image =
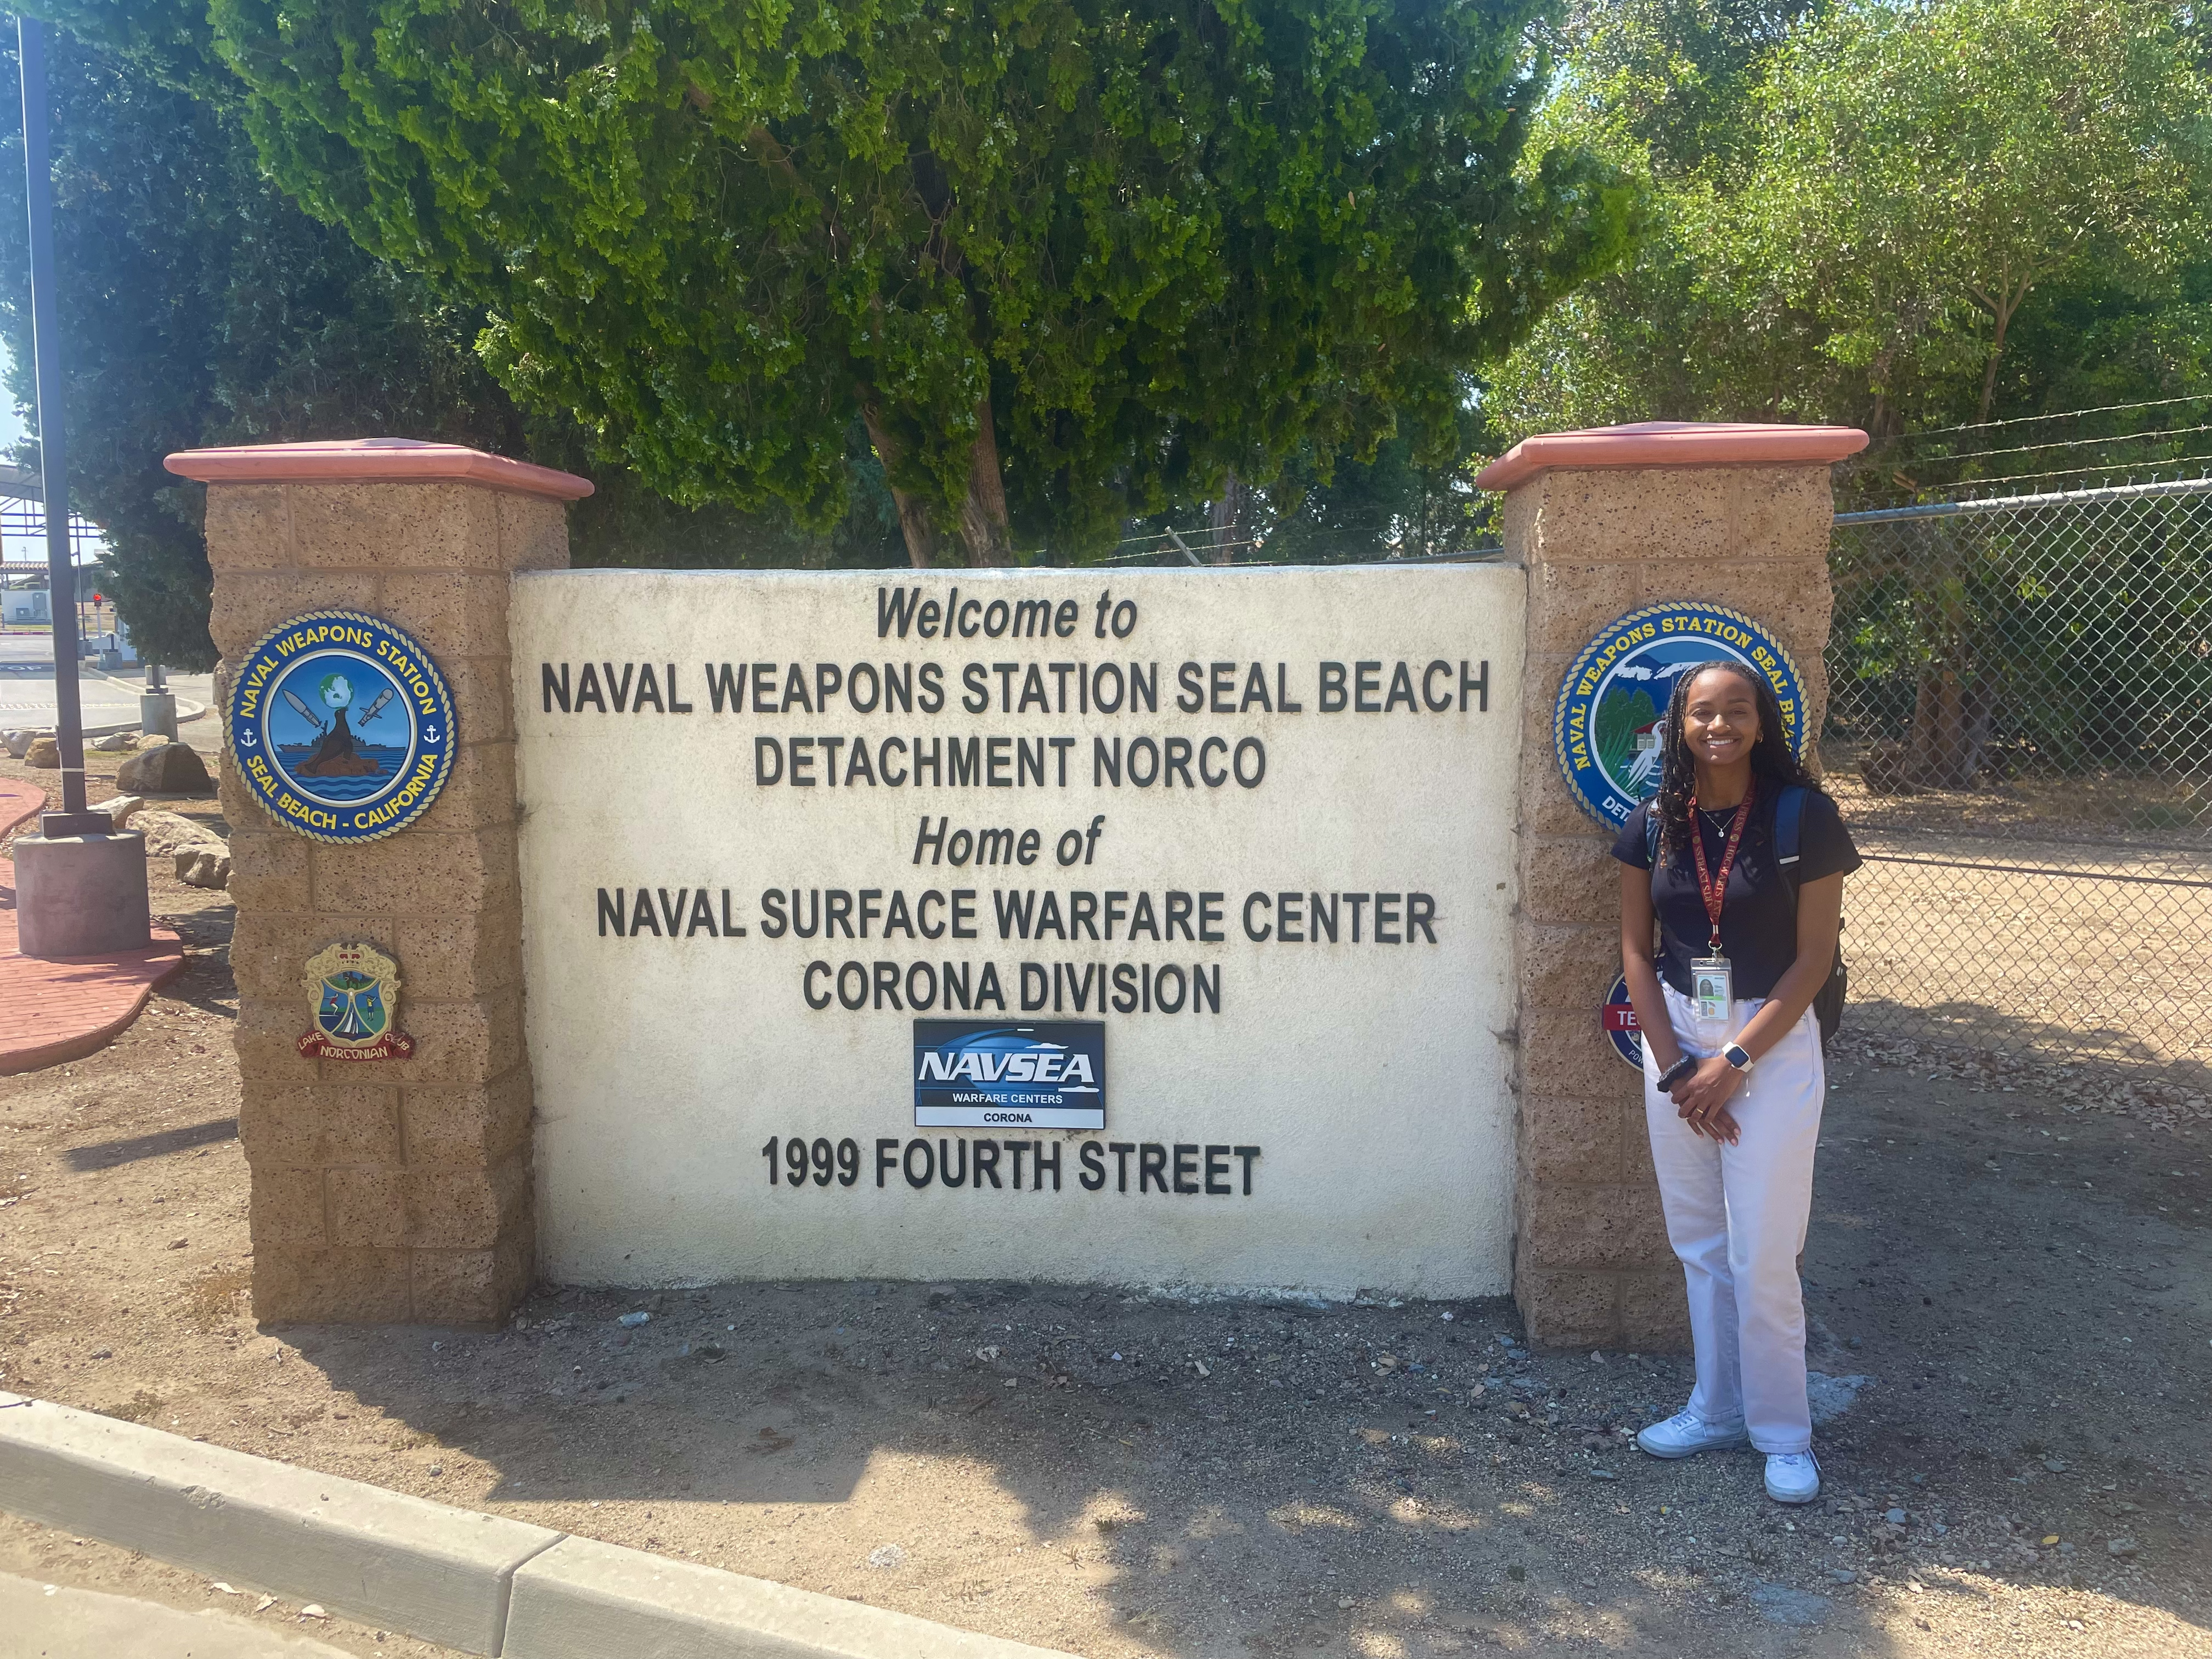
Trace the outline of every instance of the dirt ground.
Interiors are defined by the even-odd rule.
[[[155,900],[194,954],[135,1028],[95,1056],[0,1085],[0,1385],[320,1469],[1082,1654],[1207,1659],[1303,1654],[1399,1659],[1495,1649],[1537,1655],[2212,1655],[2212,1157],[2203,1114],[2086,1063],[2063,1073],[1847,1035],[1837,1054],[1806,1272],[1823,1399],[1844,1407],[1820,1431],[1828,1495],[1803,1511],[1767,1503],[1749,1453],[1660,1465],[1626,1437],[1686,1395],[1682,1356],[1529,1353],[1508,1304],[1194,1304],[1139,1293],[1000,1284],[780,1284],[629,1294],[545,1289],[501,1333],[255,1326],[250,1305],[224,896],[179,886],[155,870]],[[244,1613],[258,1601],[125,1553],[2,1521],[0,1570]],[[351,1652],[425,1656],[432,1650],[331,1620],[307,1631]]]

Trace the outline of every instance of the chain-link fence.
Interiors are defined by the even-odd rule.
[[[1831,549],[1837,608],[1827,655],[1831,696],[1820,748],[1829,782],[1869,864],[1847,886],[1845,949],[1852,978],[1849,1027],[1870,1037],[1960,1047],[2051,1066],[2123,1067],[2130,1079],[2200,1106],[2212,1071],[2212,479],[1841,514]]]

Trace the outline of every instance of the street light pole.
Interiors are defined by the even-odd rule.
[[[13,844],[16,894],[16,950],[25,957],[67,959],[146,950],[151,939],[144,836],[115,830],[109,816],[88,811],[65,459],[64,422],[54,270],[44,23],[24,16],[18,23],[27,173],[36,388],[42,463],[58,717],[56,739],[62,771],[63,810],[43,814],[39,836],[18,836]]]
[[[88,812],[79,682],[79,638],[70,526],[59,330],[56,311],[51,167],[43,21],[27,16],[18,21],[27,204],[35,379],[50,591],[57,712],[56,739],[61,770],[62,811],[44,815],[41,832],[48,838],[102,833],[111,826],[105,816]]]

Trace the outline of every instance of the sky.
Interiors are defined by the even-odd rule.
[[[26,434],[26,428],[11,398],[0,392],[0,453],[9,449]],[[13,361],[3,344],[0,346],[0,373],[3,373]]]

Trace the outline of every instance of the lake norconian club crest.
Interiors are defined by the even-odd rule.
[[[1599,822],[1618,826],[1660,783],[1660,725],[1680,675],[1698,664],[1728,658],[1745,662],[1774,689],[1793,750],[1803,754],[1803,693],[1796,665],[1779,643],[1751,618],[1730,610],[1690,601],[1650,605],[1621,617],[1589,642],[1563,679],[1555,711],[1554,733],[1557,757],[1578,804]]]
[[[382,619],[349,611],[322,611],[293,617],[264,635],[242,659],[230,688],[225,734],[240,776],[262,806],[283,825],[321,842],[343,843],[374,840],[404,828],[428,810],[447,780],[457,742],[452,697],[434,661],[410,635]]]
[[[328,946],[307,960],[303,986],[308,996],[313,1018],[312,1028],[297,1039],[298,1050],[306,1057],[357,1061],[410,1057],[414,1041],[398,1030],[398,1001],[400,985],[396,962],[366,944],[340,944]]]

